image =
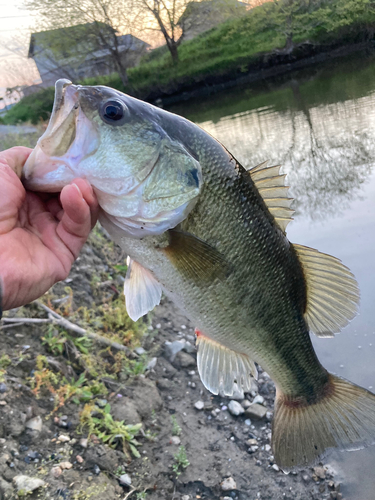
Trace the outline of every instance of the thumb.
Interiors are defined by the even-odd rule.
[[[56,229],[57,234],[76,259],[91,230],[92,224],[96,222],[98,206],[95,196],[91,187],[87,182],[79,179],[74,183],[64,187],[60,196],[60,200],[64,213]]]

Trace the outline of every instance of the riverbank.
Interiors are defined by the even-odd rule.
[[[162,47],[150,52],[137,67],[128,70],[129,84],[125,87],[117,74],[87,79],[80,83],[87,85],[106,85],[152,103],[167,104],[218,91],[241,84],[268,79],[306,66],[317,65],[324,61],[347,55],[356,51],[374,50],[375,11],[366,0],[344,3],[340,0],[306,6],[294,4],[288,7],[284,4],[269,2],[250,10],[240,18],[229,21],[180,45],[178,63],[174,65],[168,51]],[[48,119],[53,101],[53,89],[49,88],[24,98],[7,113],[3,120],[7,125],[29,120],[33,123]]]

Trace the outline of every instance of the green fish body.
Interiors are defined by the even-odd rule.
[[[50,125],[25,166],[25,184],[31,189],[52,191],[61,188],[75,177],[86,177],[93,186],[102,209],[100,220],[111,236],[129,255],[129,266],[124,289],[129,315],[136,320],[159,303],[162,291],[174,301],[197,327],[198,369],[204,384],[214,394],[232,395],[235,388],[245,391],[250,389],[251,376],[256,377],[256,362],[266,370],[275,382],[277,391],[272,444],[276,462],[285,470],[305,466],[317,460],[330,448],[349,449],[372,443],[375,437],[375,396],[366,390],[328,373],[319,362],[312,346],[309,330],[320,336],[334,336],[355,314],[359,297],[357,284],[352,274],[338,259],[289,242],[284,232],[292,212],[280,168],[262,164],[247,172],[222,145],[191,122],[105,87],[76,87],[64,80],[56,84],[56,98]]]

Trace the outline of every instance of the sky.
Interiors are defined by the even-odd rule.
[[[38,72],[34,62],[27,58],[28,47],[30,36],[35,19],[30,12],[23,8],[23,4],[22,0],[0,0],[0,97],[4,94],[5,88],[10,86],[37,83],[40,81]]]

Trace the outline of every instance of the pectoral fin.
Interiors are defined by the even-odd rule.
[[[211,245],[189,233],[170,229],[169,234],[170,241],[168,246],[163,250],[176,268],[188,279],[197,282],[209,283],[216,278],[223,279],[227,276],[230,271],[230,266],[224,255],[223,255]]]
[[[251,389],[251,376],[257,379],[257,370],[253,361],[245,354],[234,351],[213,340],[196,330],[197,336],[197,340],[196,344],[198,349],[197,360],[198,369],[202,382],[207,389],[215,395],[219,394],[232,397],[236,383],[240,390],[248,393]]]
[[[128,268],[124,285],[124,289],[126,308],[129,316],[133,321],[137,321],[142,316],[151,311],[154,307],[160,303],[162,291],[161,286],[149,270],[146,269],[136,262],[128,257]]]

